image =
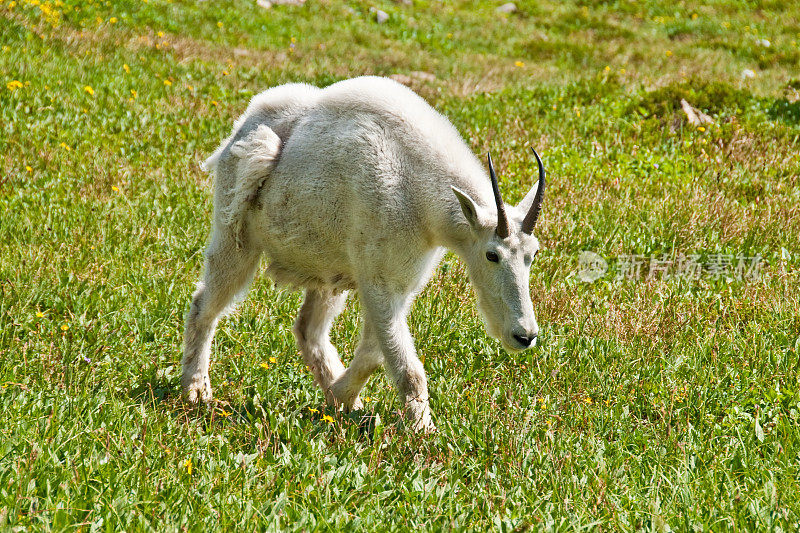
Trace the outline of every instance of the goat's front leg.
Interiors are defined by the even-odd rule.
[[[363,408],[363,404],[359,397],[360,392],[371,375],[381,366],[383,359],[381,348],[375,333],[375,326],[365,318],[363,324],[361,340],[356,349],[350,365],[331,387],[331,391],[345,410],[357,410]]]
[[[413,340],[406,321],[406,316],[411,300],[410,296],[394,294],[380,287],[360,287],[362,305],[364,306],[365,320],[374,324],[374,334],[384,355],[385,367],[397,390],[404,405],[404,414],[414,431],[429,432],[435,431],[435,426],[431,419],[426,375],[422,364],[416,354]]]

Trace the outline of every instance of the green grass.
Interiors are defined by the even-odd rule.
[[[307,6],[261,9],[251,2],[1,0],[0,13],[0,530],[414,529],[533,530],[796,530],[800,525],[800,207],[799,6],[789,1],[520,1],[518,14],[497,15],[494,2],[355,2],[308,0]],[[367,409],[382,419],[374,430],[359,430],[359,419],[330,412],[301,362],[289,330],[301,296],[259,277],[242,306],[217,331],[211,377],[217,399],[208,408],[192,409],[180,400],[179,381],[182,319],[199,272],[211,214],[210,184],[197,165],[226,135],[252,95],[274,84],[301,80],[321,85],[358,74],[406,74],[415,70],[433,73],[435,81],[415,80],[413,87],[452,120],[477,154],[491,148],[509,201],[518,201],[534,179],[529,143],[543,156],[551,178],[538,233],[544,248],[532,271],[532,293],[542,331],[542,346],[519,355],[506,354],[483,330],[461,263],[450,255],[415,305],[409,321],[428,374],[437,434],[417,437],[399,427],[398,401],[382,372],[369,382]],[[614,257],[740,254],[765,258],[760,278],[614,280]],[[358,334],[358,301],[353,299],[333,331],[344,358],[350,359]],[[612,272],[593,284],[577,280],[578,254],[585,249],[612,259]],[[680,97],[711,114],[717,123],[701,131],[682,120]],[[390,14],[380,26],[368,9],[374,5]]]

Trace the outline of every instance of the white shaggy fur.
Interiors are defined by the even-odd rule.
[[[451,124],[408,88],[385,78],[363,77],[340,82],[323,89],[297,83],[276,87],[256,96],[226,139],[203,166],[215,175],[215,214],[203,279],[193,297],[186,323],[182,385],[189,401],[207,401],[212,397],[208,373],[211,342],[217,320],[236,295],[248,286],[262,253],[268,257],[268,273],[277,281],[305,288],[306,296],[293,330],[304,359],[330,403],[349,409],[360,408],[359,392],[373,371],[383,364],[404,402],[406,415],[416,430],[432,430],[425,373],[406,323],[406,315],[415,296],[426,283],[447,247],[465,260],[489,333],[510,350],[521,350],[519,337],[535,338],[538,330],[528,290],[529,266],[539,247],[538,239],[519,230],[521,222],[534,200],[535,187],[518,206],[507,206],[510,234],[505,240],[496,235],[497,214],[488,174]],[[362,337],[349,368],[345,369],[328,337],[331,324],[342,309],[349,289],[357,290],[363,309]],[[500,261],[487,261],[487,251],[496,254]]]
[[[231,147],[231,154],[239,159],[236,171],[236,179],[230,203],[223,211],[223,221],[232,228],[236,236],[237,243],[241,245],[241,228],[245,209],[255,198],[256,194],[275,165],[278,157],[281,145],[281,139],[267,126],[262,124],[245,138],[234,143]]]

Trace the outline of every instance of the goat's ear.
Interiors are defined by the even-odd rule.
[[[482,227],[480,214],[479,213],[479,208],[472,198],[466,193],[455,187],[451,186],[453,192],[459,201],[461,209],[467,221],[472,228],[476,230]]]
[[[530,209],[533,204],[535,198],[539,187],[539,182],[537,181],[523,199],[517,206],[517,210],[524,216]]]

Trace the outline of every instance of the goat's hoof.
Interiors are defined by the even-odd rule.
[[[363,403],[357,394],[353,399],[352,394],[348,394],[346,390],[338,382],[334,382],[326,391],[326,400],[328,404],[347,413],[365,409]]]
[[[430,411],[427,405],[427,401],[422,402],[418,401],[411,401],[406,404],[405,415],[406,422],[413,432],[421,434],[430,434],[436,432],[436,427],[432,420]]]
[[[364,407],[363,403],[360,397],[356,397],[356,398],[352,403],[352,404],[347,410],[352,412],[353,411],[361,411],[365,408]]]
[[[426,420],[419,420],[411,423],[411,428],[413,432],[420,434],[431,434],[435,433],[437,429],[434,423],[430,419]]]
[[[183,393],[187,401],[193,404],[202,403],[207,403],[211,401],[213,396],[208,376],[192,378],[188,383],[183,384]]]

